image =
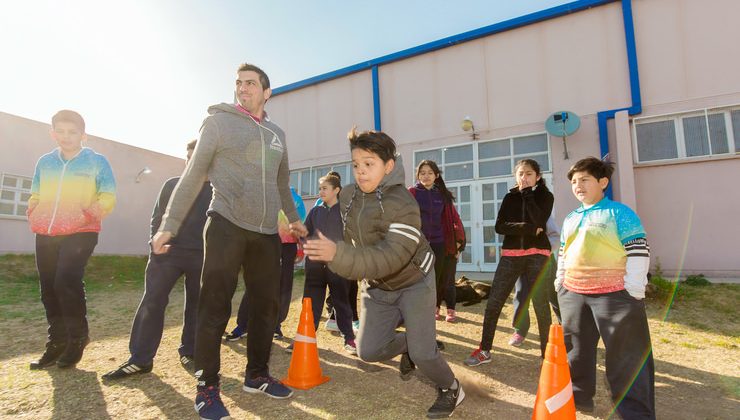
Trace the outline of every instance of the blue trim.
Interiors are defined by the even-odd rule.
[[[424,44],[363,62],[276,88],[272,92],[273,96],[288,92],[358,72],[370,69],[374,67],[408,58],[487,36],[573,13],[614,2],[618,0],[580,0],[508,20]]]
[[[629,115],[634,115],[642,113],[642,108],[635,38],[632,8],[631,0],[621,0],[626,46],[629,74],[632,106],[628,108],[621,108],[597,112],[597,117],[599,133],[599,141],[601,158],[603,159],[609,155],[608,132],[607,120],[614,118],[616,113],[627,110]],[[607,197],[611,199],[613,192],[611,182],[606,191]]]
[[[377,65],[372,67],[372,84],[373,100],[374,122],[374,128],[377,132],[382,130],[381,125],[380,102],[379,77],[379,70]]]

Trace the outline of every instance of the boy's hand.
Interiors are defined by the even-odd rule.
[[[320,232],[318,232],[318,239],[307,240],[303,246],[305,255],[315,261],[319,261],[328,262],[332,261],[336,253],[337,248],[336,243],[327,238]]]
[[[156,233],[153,237],[151,241],[151,246],[153,254],[163,254],[169,251],[170,245],[166,245],[172,239],[172,233],[168,231],[161,231]]]
[[[304,224],[300,221],[296,221],[289,224],[289,227],[291,234],[297,238],[300,237],[304,237],[308,235],[308,231]]]

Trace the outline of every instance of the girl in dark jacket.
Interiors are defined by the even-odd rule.
[[[305,274],[304,297],[311,297],[314,322],[314,326],[317,330],[321,315],[327,287],[330,291],[335,312],[337,325],[345,340],[344,350],[351,354],[356,355],[357,353],[352,323],[353,314],[349,300],[350,281],[336,274],[328,268],[326,262],[317,260],[310,257],[306,259]],[[318,237],[318,231],[333,241],[339,242],[343,240],[343,226],[340,207],[338,203],[338,195],[341,189],[340,180],[337,176],[329,174],[319,179],[319,193],[322,201],[320,205],[313,207],[307,216],[305,224],[310,237]]]
[[[464,363],[469,366],[475,366],[492,361],[490,353],[499,316],[506,300],[519,277],[528,284],[533,300],[540,336],[541,352],[543,356],[547,344],[551,317],[546,294],[540,292],[546,289],[540,284],[544,278],[543,274],[551,251],[550,243],[546,234],[546,224],[552,210],[554,198],[542,179],[539,164],[533,159],[523,159],[518,162],[515,168],[516,186],[507,193],[502,202],[497,217],[495,228],[497,233],[504,236],[501,257],[492,284],[492,288],[485,311],[481,344]]]
[[[454,195],[447,189],[437,164],[430,160],[423,160],[418,164],[416,172],[417,184],[408,189],[416,199],[420,209],[422,225],[422,231],[429,242],[435,255],[436,305],[435,316],[437,320],[445,319],[448,322],[455,322],[456,318],[455,305],[456,301],[455,276],[458,256],[464,250],[466,241],[463,225],[454,204]],[[443,318],[440,312],[440,308],[443,298],[447,306],[447,315]]]

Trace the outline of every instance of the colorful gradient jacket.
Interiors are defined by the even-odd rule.
[[[89,148],[83,148],[76,156],[67,161],[63,160],[60,150],[56,149],[40,158],[36,165],[27,214],[31,229],[34,233],[51,236],[67,235],[82,232],[100,232],[101,220],[113,210],[116,201],[115,192],[115,180],[110,166],[106,158]]]

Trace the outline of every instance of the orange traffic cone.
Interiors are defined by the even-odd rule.
[[[329,377],[323,376],[319,363],[316,335],[312,311],[312,303],[310,298],[303,298],[302,305],[302,310],[296,335],[294,339],[294,347],[288,372],[288,376],[282,380],[284,384],[294,388],[306,390],[329,381]]]
[[[549,334],[549,338],[542,367],[532,420],[559,419],[576,419],[575,406],[562,326],[558,324],[551,324]]]

